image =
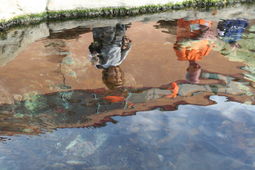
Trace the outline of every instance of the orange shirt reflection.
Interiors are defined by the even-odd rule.
[[[212,22],[201,19],[193,20],[189,20],[179,19],[177,22],[177,41],[174,46],[174,49],[176,53],[178,60],[183,61],[195,61],[202,60],[203,56],[205,56],[209,54],[212,49],[212,44],[211,46],[210,41],[201,37],[205,31],[204,29],[209,28],[211,27],[212,23]]]

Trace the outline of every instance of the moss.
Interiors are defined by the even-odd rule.
[[[7,21],[5,20],[0,20],[0,31],[5,30],[13,26],[24,24],[32,24],[39,23],[42,21],[51,21],[66,20],[84,18],[106,17],[108,18],[115,17],[128,16],[132,16],[150,13],[163,12],[169,10],[175,10],[191,8],[200,9],[208,9],[212,7],[216,7],[220,8],[237,3],[251,3],[255,1],[251,0],[186,0],[186,1],[173,4],[174,3],[170,3],[162,5],[148,5],[139,7],[129,8],[122,7],[118,8],[111,8],[89,9],[73,10],[53,11],[49,11],[44,13],[38,14],[18,16],[11,19]]]
[[[36,24],[47,20],[48,13],[44,12],[46,13],[35,14],[27,15],[18,16],[13,18],[9,20],[0,20],[0,31],[3,31],[13,26],[18,26],[30,24]]]
[[[39,110],[44,109],[42,108],[47,108],[47,101],[43,96],[39,95],[35,92],[30,92],[32,93],[25,94],[24,99],[25,97],[25,101],[24,104],[25,108],[33,114],[37,112]]]
[[[23,132],[28,133],[30,133],[34,131],[31,129],[23,129]]]
[[[255,32],[255,25],[252,25],[249,29],[250,32]],[[253,33],[252,35],[254,35]],[[253,36],[252,38],[254,38]]]
[[[18,113],[17,113],[13,116],[16,118],[23,118],[24,116],[24,114]]]

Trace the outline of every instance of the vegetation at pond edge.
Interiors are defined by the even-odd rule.
[[[218,0],[188,0],[183,2],[175,3],[170,3],[162,5],[147,5],[139,7],[134,7],[130,8],[126,7],[110,8],[86,9],[63,10],[59,11],[49,11],[46,7],[46,12],[35,14],[17,16],[11,19],[7,20],[0,20],[0,32],[14,26],[32,24],[41,23],[39,22],[52,20],[54,21],[61,20],[85,18],[90,18],[103,17],[108,18],[122,16],[134,16],[144,14],[162,12],[170,10],[177,10],[190,8],[201,9],[207,9],[215,7],[216,8],[220,8],[239,3],[249,4],[255,2],[252,0],[222,0],[224,1]]]

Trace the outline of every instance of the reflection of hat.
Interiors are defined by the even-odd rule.
[[[103,70],[102,74],[102,78],[104,83],[109,89],[113,90],[122,88],[124,84],[124,72],[121,70],[119,66],[112,66],[108,68]]]
[[[201,69],[198,69],[198,70],[191,72],[188,71],[186,74],[186,80],[191,83],[195,83],[193,84],[199,83],[199,78],[201,73]]]

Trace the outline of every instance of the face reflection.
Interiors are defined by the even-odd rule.
[[[104,70],[103,73],[103,80],[106,85],[109,89],[114,89],[121,88],[123,86],[124,82],[124,74],[122,70],[121,71],[120,67],[116,66],[113,66],[109,68]]]
[[[195,72],[199,70],[200,68],[201,70],[201,67],[198,63],[194,62],[190,62],[189,67],[187,69],[188,72]]]

